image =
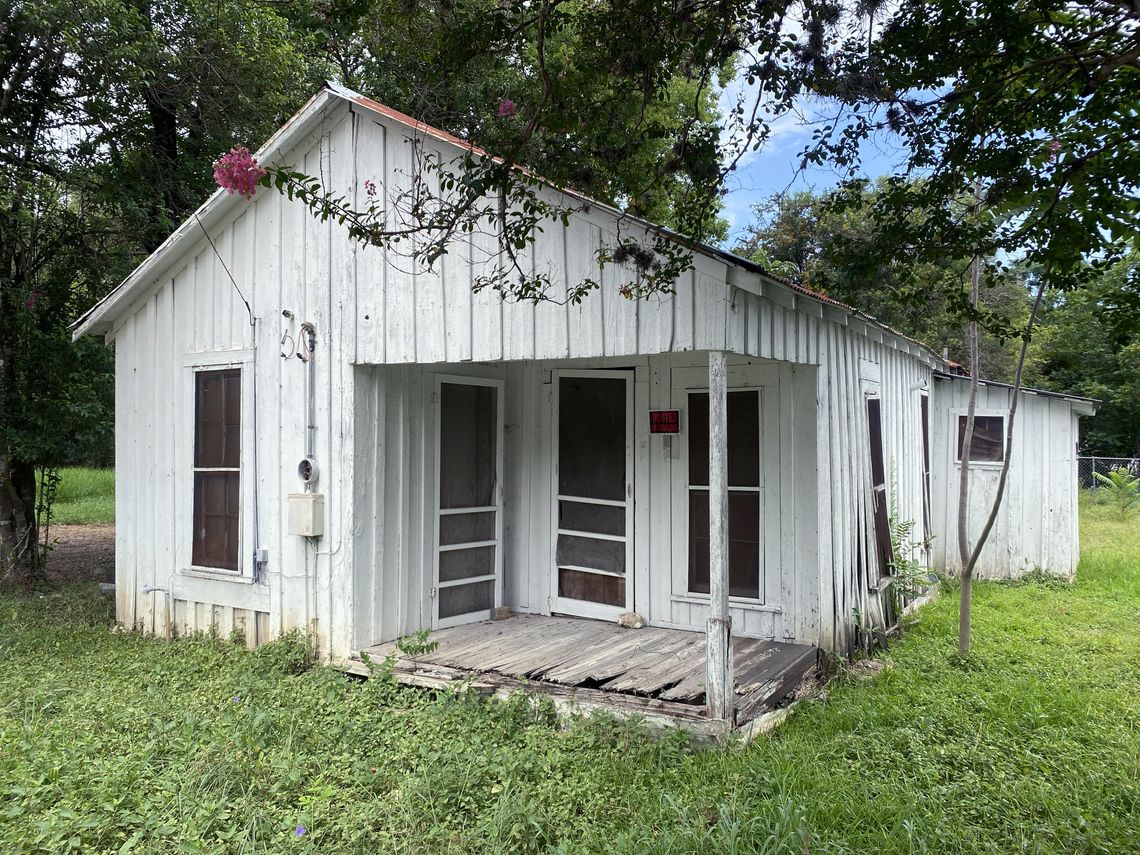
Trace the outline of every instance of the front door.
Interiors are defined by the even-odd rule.
[[[556,459],[553,525],[555,531],[553,563],[552,611],[590,617],[610,618],[630,609],[633,597],[630,573],[632,566],[632,416],[633,371],[596,370],[592,371],[556,371]]]
[[[492,609],[501,603],[503,427],[502,410],[502,382],[479,378],[439,377],[436,391],[438,432],[435,537],[433,629],[490,618]]]

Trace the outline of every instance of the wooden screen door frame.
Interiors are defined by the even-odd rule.
[[[622,613],[632,611],[634,602],[634,391],[635,369],[554,369],[552,373],[552,421],[550,557],[550,594],[549,601],[552,612],[590,618],[613,619]],[[600,500],[586,500],[582,497],[561,496],[559,476],[560,444],[560,412],[561,382],[562,378],[624,379],[626,390],[625,498],[623,502]],[[557,558],[559,530],[559,506],[562,499],[580,502],[625,506],[625,604],[617,606],[563,597],[559,593],[559,568]],[[610,539],[615,536],[596,536]]]
[[[434,411],[436,434],[434,445],[435,462],[432,489],[433,519],[431,597],[431,628],[435,630],[490,619],[492,609],[502,605],[503,587],[504,435],[504,398],[505,384],[502,380],[474,376],[436,374],[435,378]],[[493,504],[479,507],[441,510],[441,466],[443,435],[442,425],[443,385],[460,385],[481,386],[495,389],[495,431],[496,443],[495,482],[492,492]],[[443,618],[439,616],[440,592],[441,586],[469,583],[476,580],[491,581],[490,577],[475,577],[452,583],[440,582],[440,554],[444,549],[473,548],[471,544],[440,545],[440,518],[447,513],[472,513],[495,512],[495,529],[493,541],[479,541],[478,546],[493,546],[495,550],[493,575],[494,589],[492,608]]]

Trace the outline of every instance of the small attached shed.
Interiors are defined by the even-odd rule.
[[[1018,403],[1006,493],[992,532],[975,565],[975,577],[987,579],[1014,579],[1034,570],[1072,578],[1079,562],[1078,488],[1077,465],[1080,417],[1096,414],[1097,400],[1032,389],[1023,389]],[[932,486],[934,529],[938,536],[933,543],[934,566],[954,575],[962,570],[957,535],[962,442],[968,407],[970,379],[959,375],[935,373],[933,401],[938,415],[933,426],[934,460]],[[1004,459],[1007,425],[1014,389],[1007,384],[980,381],[975,406],[975,430],[971,445],[967,531],[971,544],[976,539],[990,513]]]
[[[602,288],[579,304],[507,302],[470,286],[498,252],[493,234],[459,240],[432,270],[410,269],[408,260],[350,242],[343,228],[266,189],[250,200],[216,193],[125,281],[77,323],[76,335],[101,334],[116,350],[117,611],[120,622],[160,634],[240,630],[253,645],[296,627],[313,634],[323,655],[344,662],[417,630],[432,630],[441,646],[405,676],[437,680],[476,671],[501,682],[514,680],[652,714],[743,722],[787,690],[823,650],[846,652],[862,627],[890,623],[891,541],[887,508],[916,525],[917,541],[947,542],[930,511],[931,473],[937,354],[847,306],[767,276],[752,263],[704,246],[670,294],[633,302],[618,293],[626,272],[597,262],[597,249],[618,234],[647,236],[657,230],[601,204],[550,188],[551,199],[579,206],[567,223],[548,223],[525,258],[560,288],[592,277]],[[258,157],[313,175],[360,207],[367,204],[365,180],[390,199],[407,186],[417,152],[449,162],[471,150],[464,142],[330,83],[260,150]],[[622,616],[648,629],[622,629],[614,620]]]

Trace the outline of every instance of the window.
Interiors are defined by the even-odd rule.
[[[727,398],[729,594],[735,597],[760,598],[760,446],[759,391],[729,391]],[[690,592],[709,593],[710,585],[708,465],[709,461],[709,397],[707,393],[690,393],[688,397],[689,505],[689,559],[688,584]]]
[[[241,369],[224,369],[195,372],[195,427],[192,565],[235,571],[240,570],[239,551],[239,513],[241,434]]]
[[[879,578],[889,575],[890,567],[894,560],[889,528],[888,500],[883,440],[881,399],[872,397],[866,399],[869,435],[869,445],[872,481],[872,493],[875,539],[879,562]]]
[[[976,416],[974,420],[974,430],[971,443],[970,454],[970,462],[1000,462],[1004,460],[1004,416]],[[957,460],[961,462],[967,419],[966,415],[959,415],[958,420],[958,433]]]

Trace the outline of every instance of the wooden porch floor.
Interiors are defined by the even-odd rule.
[[[578,704],[689,720],[704,719],[705,671],[705,635],[699,632],[651,627],[629,630],[611,622],[558,616],[514,615],[504,620],[481,622],[432,632],[430,640],[438,643],[437,650],[411,659],[401,654],[394,643],[373,646],[362,651],[376,662],[391,654],[396,657],[396,677],[406,683],[437,687],[466,677],[486,691],[525,688]],[[733,637],[737,725],[744,724],[785,698],[816,663],[817,648],[797,644]],[[368,670],[360,661],[349,663],[349,670],[366,675]]]

